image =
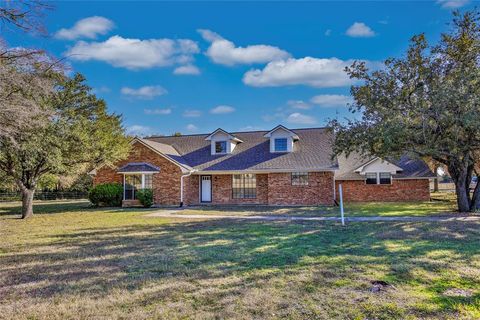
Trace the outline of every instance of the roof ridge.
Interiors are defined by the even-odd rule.
[[[161,135],[144,137],[143,139],[162,138],[171,138],[182,137],[203,136],[207,136],[211,134],[212,132],[208,133],[190,134],[183,134],[179,136],[171,135]],[[327,129],[330,127],[326,126],[321,126],[323,127],[318,127],[296,128],[286,128],[292,131],[306,130],[319,129]],[[252,131],[231,131],[233,132],[225,131],[226,132],[232,134],[247,133],[268,132],[272,130],[254,130]],[[215,129],[213,132],[217,131],[219,129]]]

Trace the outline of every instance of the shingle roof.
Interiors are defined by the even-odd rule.
[[[336,159],[331,160],[332,146],[332,134],[327,128],[312,128],[308,129],[293,129],[300,139],[294,143],[294,152],[288,153],[270,153],[269,139],[263,136],[269,131],[237,132],[231,134],[243,141],[236,146],[231,154],[221,155],[211,155],[210,141],[204,139],[210,134],[159,137],[142,138],[155,148],[167,149],[168,156],[181,163],[201,171],[227,171],[250,170],[254,171],[269,170],[334,170],[338,167]]]
[[[128,163],[120,168],[118,169],[118,173],[141,172],[159,172],[160,170],[159,168],[151,164],[144,162],[138,162],[136,163]]]
[[[433,178],[435,175],[426,164],[425,162],[420,159],[414,159],[404,154],[400,159],[385,159],[390,162],[403,169],[403,170],[392,177],[400,179],[405,178]],[[344,155],[338,156],[339,169],[335,174],[335,180],[364,180],[365,177],[354,171],[361,166],[378,157],[366,157],[356,153],[351,153],[347,159]]]

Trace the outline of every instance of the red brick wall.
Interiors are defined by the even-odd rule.
[[[212,175],[212,200],[211,204],[268,204],[268,174],[256,174],[257,184],[257,193],[255,199],[232,199],[232,175]],[[186,186],[186,196],[185,203],[187,204],[194,205],[199,204],[200,197],[199,188],[199,175],[193,175],[188,178],[188,186]]]
[[[180,181],[181,171],[179,167],[150,149],[139,143],[135,143],[128,158],[115,164],[116,168],[103,167],[98,170],[96,175],[93,180],[94,185],[107,182],[114,182],[123,183],[123,175],[117,173],[118,168],[130,162],[147,162],[160,168],[160,172],[153,175],[153,186],[154,200],[155,204],[168,205],[178,205],[180,201]]]
[[[295,186],[291,184],[291,173],[272,173],[268,174],[268,203],[272,205],[333,205],[333,172],[309,172],[309,182],[308,186]]]
[[[399,180],[393,179],[391,185],[368,185],[362,180],[336,181],[337,198],[338,200],[338,186],[341,182],[343,191],[343,197],[344,201],[358,202],[377,201],[389,201],[393,202],[398,201],[426,201],[430,200],[430,194],[429,179],[401,179]]]

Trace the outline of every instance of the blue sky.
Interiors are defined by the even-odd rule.
[[[388,2],[249,2],[243,3],[225,2],[208,3],[192,2],[58,2],[45,19],[50,37],[36,37],[20,33],[7,33],[6,38],[10,46],[38,47],[48,50],[58,57],[64,57],[73,70],[84,74],[98,96],[106,100],[110,111],[123,114],[126,128],[130,133],[139,135],[168,134],[178,131],[184,134],[210,132],[219,127],[229,131],[271,129],[280,123],[290,128],[323,126],[329,118],[350,116],[345,105],[349,102],[349,80],[341,70],[354,59],[365,60],[372,64],[404,53],[411,35],[425,32],[429,41],[436,42],[441,32],[448,30],[452,7],[467,10],[475,5],[465,0],[454,1]]]

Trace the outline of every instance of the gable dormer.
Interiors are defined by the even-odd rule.
[[[377,157],[365,163],[361,166],[356,169],[355,168],[355,172],[361,174],[359,175],[364,175],[368,173],[373,173],[382,172],[389,173],[393,175],[403,171],[403,169],[394,164],[390,162]]]
[[[211,155],[217,155],[228,154],[232,153],[234,149],[237,144],[243,142],[243,141],[232,135],[220,128],[211,134],[204,139],[211,142]]]
[[[294,149],[294,143],[299,140],[299,136],[292,131],[281,125],[279,125],[273,129],[263,136],[270,139],[270,153],[279,153],[292,152]]]

